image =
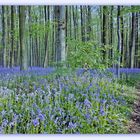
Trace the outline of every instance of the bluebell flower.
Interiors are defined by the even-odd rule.
[[[55,94],[57,92],[53,89],[51,90],[52,94]]]
[[[94,116],[93,120],[98,121],[98,120],[97,116]]]
[[[40,108],[38,108],[37,111],[38,115],[39,114],[42,112]]]
[[[67,98],[72,99],[74,98],[74,94],[69,94],[69,97]]]
[[[0,127],[0,134],[4,133],[3,132],[3,130],[1,126]]]
[[[33,124],[35,127],[39,125],[39,123],[38,119],[35,119],[31,122],[33,122]]]
[[[14,115],[13,120],[17,120],[19,116],[18,115],[14,113]]]
[[[105,116],[105,112],[102,106],[100,108],[100,114],[101,116]]]
[[[86,89],[88,92],[90,89],[93,85],[93,83],[91,81],[90,84]]]
[[[12,129],[15,125],[15,122],[10,122],[10,124],[9,124]]]
[[[4,119],[2,123],[2,126],[5,127],[8,125],[8,120],[6,119]]]
[[[91,102],[87,99],[84,100],[84,104],[87,108],[91,108]]]
[[[69,122],[68,128],[73,129],[75,129],[77,126],[77,124],[72,122]]]
[[[59,119],[57,116],[54,122],[56,125]]]
[[[104,99],[103,99],[99,102],[101,102],[101,104],[104,104],[108,101]]]
[[[45,119],[44,115],[40,113],[38,116],[41,121],[44,121]]]
[[[3,117],[6,113],[5,109],[4,111],[3,109],[1,113],[2,115]]]
[[[91,117],[89,113],[88,113],[85,115],[86,119],[90,119],[90,117]]]
[[[114,98],[112,100],[112,102],[115,104],[119,103],[117,102],[119,101]]]

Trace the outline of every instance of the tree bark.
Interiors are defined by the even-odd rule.
[[[132,43],[131,41],[131,46],[130,50],[131,48],[130,55],[130,68],[134,68],[134,64],[135,50],[135,36],[136,38],[135,34],[136,20],[135,13],[132,13],[132,22],[131,35]]]
[[[122,48],[121,44],[122,46],[121,40],[122,42],[121,38],[121,34],[120,23],[121,22],[120,19],[120,6],[118,6],[117,11],[118,9],[117,18],[117,28],[118,42],[118,51],[120,54],[121,51],[121,46]],[[120,56],[118,56],[118,61],[117,59],[118,62],[116,66],[116,73],[118,78],[120,78]]]
[[[20,70],[27,70],[28,66],[27,65],[27,55],[26,51],[27,49],[24,43],[25,35],[25,6],[19,6],[19,29],[20,43]]]
[[[57,59],[58,64],[60,62],[62,62],[66,60],[65,49],[65,6],[56,6],[55,8],[55,12],[57,23],[57,27],[56,42],[56,47],[57,55],[56,53],[57,57],[56,57]]]
[[[48,65],[48,58],[49,60],[48,55],[48,38],[49,34],[47,30],[46,31],[47,21],[49,24],[50,19],[49,18],[49,13],[50,15],[49,9],[50,9],[48,5],[47,9],[48,8],[46,11],[46,6],[44,6],[45,18],[45,53],[46,51],[45,56],[44,65],[45,69]],[[47,12],[47,10],[48,10],[48,11]],[[47,14],[48,14],[48,15],[47,16]]]
[[[6,29],[6,23],[5,10],[5,6],[2,6],[2,40],[3,52],[2,57],[3,55],[3,64],[2,62],[3,67],[6,67],[6,32],[5,27]]]
[[[14,65],[14,16],[15,10],[14,6],[11,6],[11,46],[10,59],[10,67],[13,67]]]

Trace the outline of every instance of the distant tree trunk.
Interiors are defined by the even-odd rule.
[[[38,37],[38,33],[36,31],[35,36],[35,46],[34,44],[35,50],[35,66],[38,66],[39,64],[39,48]],[[38,21],[38,16],[36,16],[35,18],[35,22],[37,25]],[[38,28],[38,27],[37,26],[37,28]]]
[[[14,16],[15,12],[14,8],[15,10],[14,6],[11,6],[11,46],[10,59],[10,67],[13,67],[14,65]]]
[[[85,14],[84,16],[84,12],[83,8],[84,10],[83,6],[80,6],[81,14],[81,38],[84,43],[86,41],[85,36],[85,25],[84,20]]]
[[[3,55],[3,67],[6,67],[6,29],[5,31],[6,25],[6,21],[5,17],[6,19],[5,14],[5,6],[2,6],[2,40],[3,52],[2,57]]]
[[[102,44],[104,49],[105,49],[105,45],[107,45],[107,26],[108,28],[107,21],[107,6],[103,6],[103,23],[102,24],[103,28],[101,29],[103,29],[102,38]],[[103,50],[103,59],[106,60],[107,53],[106,50]]]
[[[30,65],[32,68],[33,64],[33,59],[32,46],[32,40],[33,42],[31,31],[32,33],[31,26],[31,20],[32,22],[31,13],[31,6],[28,7],[28,12],[29,20],[28,18],[29,30],[29,43],[30,47],[29,45],[30,51],[30,56],[29,54],[30,58],[29,61],[30,59],[29,63],[29,67]]]
[[[16,39],[15,43],[16,41],[15,45],[16,43],[16,48],[15,59],[15,63],[16,65],[14,66],[19,66],[20,64],[20,47],[19,42],[20,44],[19,37],[19,18],[15,18],[16,22],[15,23],[15,29],[17,29],[18,38],[17,36]],[[16,17],[20,17],[18,16],[19,12],[18,14],[19,10],[19,6],[16,6],[15,9],[16,10],[15,15]]]
[[[11,48],[11,42],[10,33],[10,29],[9,31],[10,27],[10,16],[9,17],[8,19],[7,17],[7,28],[5,29],[7,33],[6,36],[7,34],[6,38],[7,44],[6,42],[6,47],[8,51],[7,52],[7,57],[8,55],[7,60],[7,66],[9,69],[10,65],[10,56],[9,58],[11,49],[10,46]],[[10,12],[10,6],[6,6],[6,16],[11,15],[10,14],[11,10]]]
[[[57,18],[56,17],[57,21],[57,28],[56,43],[56,47],[57,55],[56,53],[57,62],[62,62],[66,60],[65,49],[65,6],[56,6],[55,9],[55,14]]]
[[[57,46],[56,42],[56,38],[55,40],[56,34],[56,27],[57,29],[56,21],[57,21],[56,17],[57,15],[55,13],[56,7],[51,8],[53,9],[53,13],[52,20],[53,21],[52,28],[52,57],[51,62],[52,60],[52,66],[54,61],[55,63],[56,61],[56,44]]]
[[[20,44],[20,70],[27,70],[28,66],[27,65],[27,56],[26,49],[27,49],[24,43],[25,33],[25,6],[19,6],[19,30]]]
[[[118,42],[118,50],[119,54],[121,51],[121,47],[122,43],[121,44],[122,39],[121,41],[121,35],[120,22],[121,22],[120,19],[120,6],[118,6],[117,11],[118,9],[117,18],[117,28]],[[118,78],[120,78],[120,56],[118,56],[118,63],[116,65],[116,73]]]
[[[103,13],[102,15],[103,11],[102,13],[103,9],[101,5],[99,10],[100,22],[100,44],[102,47],[103,43]]]
[[[139,48],[139,20],[138,22],[139,17],[139,13],[137,11],[136,16],[136,31],[135,29],[136,34],[134,35],[136,35],[135,44],[136,48],[135,46],[135,56],[136,54],[135,61],[135,66],[137,69],[138,65],[138,59],[139,53],[138,55],[139,50],[138,46]]]
[[[88,6],[88,11],[87,18],[88,22],[87,27],[87,41],[91,40],[92,36],[92,29],[91,25],[92,21],[91,23],[92,20],[92,17],[91,12],[92,14],[91,10],[91,6]]]
[[[109,42],[109,44],[111,47],[113,47],[113,10],[114,6],[111,6],[110,13],[110,34],[109,32],[110,36],[108,37],[110,37]],[[112,48],[110,50],[109,56],[110,54],[110,59],[113,59],[114,58],[113,53],[113,48]]]
[[[130,14],[129,13],[128,19],[127,32],[127,46],[126,59],[126,67],[130,67],[130,63],[131,59],[130,61],[131,50],[130,47],[131,49],[131,19],[132,19]]]
[[[136,40],[135,36],[136,37],[135,33],[136,23],[136,18],[135,13],[132,13],[132,24],[131,28],[132,26],[131,31],[131,46],[130,51],[131,49],[130,54],[130,68],[134,68],[134,64],[135,50],[135,38]]]
[[[50,18],[49,20],[49,13],[50,15],[49,9],[50,9],[48,5],[47,10],[49,11],[46,11],[46,6],[44,6],[45,18],[45,53],[46,51],[45,56],[44,65],[45,69],[48,65],[48,38],[49,34],[47,30],[46,29],[47,21],[49,23]]]
[[[77,33],[77,21],[76,12],[74,6],[72,6],[73,18],[74,30],[74,38],[76,41]]]
[[[120,18],[121,26],[121,58],[120,63],[123,64],[124,64],[124,23],[123,14]],[[123,9],[123,6],[122,7]]]

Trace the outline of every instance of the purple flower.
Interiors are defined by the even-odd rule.
[[[40,113],[38,116],[41,121],[44,121],[45,119],[44,115]]]
[[[73,129],[77,127],[77,124],[72,122],[69,122],[68,128]]]
[[[51,90],[52,94],[56,95],[54,94],[57,92],[53,89]]]
[[[90,114],[88,113],[85,115],[86,119],[90,119]]]
[[[35,127],[39,125],[39,123],[38,119],[35,119],[31,122],[33,122],[33,124]]]
[[[7,118],[6,120],[5,118],[2,123],[2,126],[5,127],[7,126],[8,122]]]
[[[101,116],[105,116],[105,112],[102,106],[100,108],[100,112]]]
[[[93,120],[97,121],[98,120],[97,116],[94,116]]]
[[[91,82],[90,84],[87,88],[87,90],[88,92],[93,85]]]
[[[103,98],[100,102],[102,103],[100,104],[105,104],[107,101],[104,99]]]
[[[115,104],[119,103],[118,102],[115,98],[112,98],[112,102]]]
[[[41,111],[38,107],[37,112],[39,115],[41,112]]]
[[[91,102],[87,99],[84,100],[84,104],[87,108],[91,108]]]
[[[11,128],[13,128],[15,124],[15,122],[10,122],[10,124],[9,124]]]
[[[3,109],[1,113],[2,115],[3,117],[6,113],[5,109],[4,111]]]
[[[1,126],[0,128],[0,134],[4,133],[3,132],[3,130]]]

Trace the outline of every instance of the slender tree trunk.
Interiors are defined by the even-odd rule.
[[[110,44],[113,48],[113,11],[114,6],[111,6],[111,10],[110,21]],[[111,49],[110,52],[110,58],[113,59],[114,58],[113,53],[113,49],[112,47]]]
[[[29,26],[29,43],[30,47],[29,45],[30,51],[30,57],[29,61],[30,60],[29,64],[32,68],[33,64],[33,59],[32,46],[32,40],[33,42],[31,31],[32,33],[31,28],[31,20],[32,22],[31,13],[31,6],[29,6],[28,9],[28,14],[29,18],[28,22]]]
[[[135,61],[135,66],[137,69],[138,65],[138,56],[139,54],[138,53],[139,49],[138,51],[139,43],[138,41],[140,40],[138,40],[139,36],[139,31],[138,33],[139,29],[139,23],[138,18],[139,20],[139,15],[137,11],[136,16],[136,31],[135,29],[136,34],[134,35],[136,35],[135,42],[135,47],[136,45],[135,50],[135,55],[136,53]]]
[[[123,62],[124,58],[124,21],[123,14],[120,18],[121,26],[121,58],[120,63],[123,64],[124,64],[124,60]],[[123,6],[122,7],[123,9]]]
[[[74,30],[74,38],[76,41],[76,36],[77,38],[76,34],[77,36],[77,24],[76,20],[77,20],[76,14],[74,6],[72,6],[73,18]]]
[[[85,39],[85,29],[84,16],[84,12],[83,8],[84,10],[83,6],[80,6],[81,14],[81,38],[83,42],[87,41]]]
[[[87,31],[87,41],[91,40],[92,36],[92,30],[91,23],[92,19],[91,10],[91,6],[88,6],[88,12],[87,17],[88,15],[87,20],[88,20]]]
[[[5,27],[6,29],[6,23],[5,10],[5,6],[2,6],[2,39],[3,53],[3,67],[6,67],[6,32]]]
[[[103,59],[106,60],[107,54],[106,50],[105,49],[105,45],[107,45],[107,26],[108,28],[107,21],[107,15],[106,17],[107,13],[107,6],[103,6],[103,28],[102,41],[103,49],[104,47],[103,54]]]
[[[121,50],[121,44],[122,46],[121,40],[122,42],[121,38],[121,34],[120,23],[121,25],[120,21],[121,23],[120,18],[120,6],[118,6],[117,11],[118,9],[117,18],[117,28],[118,42],[118,51],[120,54]],[[118,56],[118,62],[116,66],[116,73],[118,78],[120,78],[120,56]]]
[[[10,67],[13,67],[14,65],[14,18],[15,10],[14,6],[11,6],[11,46],[10,59]]]
[[[130,50],[131,48],[130,54],[131,52],[130,57],[130,67],[133,68],[134,68],[134,64],[135,50],[135,36],[136,38],[135,34],[136,20],[135,13],[132,13],[132,24],[131,35],[132,43],[131,41],[131,46]]]
[[[48,31],[45,29],[45,50],[46,50],[46,54],[45,55],[44,67],[46,68],[48,66],[48,36],[49,36],[49,34]],[[49,19],[49,14],[51,13],[49,12],[49,6],[47,8],[48,11],[46,11],[46,6],[44,6],[44,12],[45,12],[45,26],[47,26],[47,21],[50,24],[49,21],[51,20]],[[47,14],[48,13],[48,15]],[[45,28],[47,28],[45,27]]]
[[[7,32],[7,39],[6,37],[7,43],[7,47],[6,47],[8,51],[6,52],[8,53],[7,56],[8,54],[7,61],[7,66],[9,69],[10,65],[10,59],[9,55],[10,57],[11,47],[10,49],[11,45],[11,41],[10,34],[10,29],[9,31],[10,27],[10,18],[7,18],[7,28],[5,29]],[[7,15],[6,16],[10,15],[10,6],[6,6],[6,11]]]
[[[27,70],[28,66],[27,68],[27,55],[26,51],[27,49],[24,43],[25,35],[25,6],[19,6],[19,28],[20,42],[20,69],[23,70]]]
[[[66,60],[65,51],[65,6],[56,6],[55,9],[55,14],[57,17],[57,25],[58,23],[57,29],[57,33],[56,40],[57,44],[55,45],[57,45],[56,50],[57,48],[57,58],[56,56],[58,64],[60,62],[62,62]]]

